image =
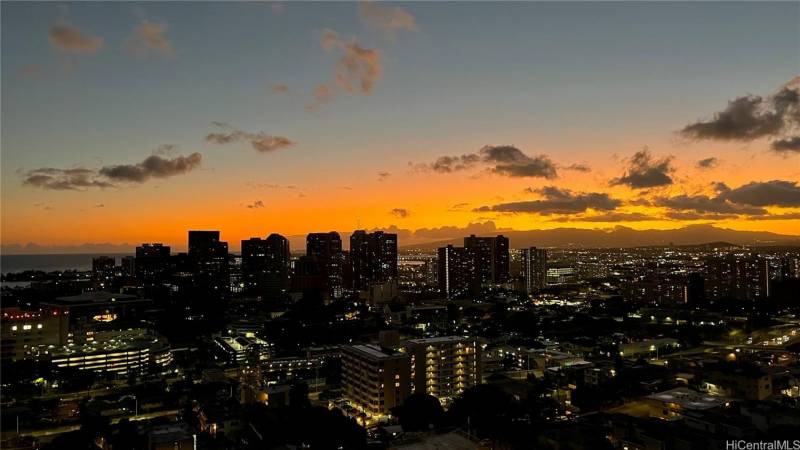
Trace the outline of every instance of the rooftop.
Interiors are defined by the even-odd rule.
[[[682,408],[690,410],[702,410],[714,408],[725,405],[730,400],[725,397],[711,395],[692,390],[684,387],[681,387],[650,395],[646,398],[661,401],[659,402],[677,404]]]
[[[116,302],[149,301],[145,299],[141,299],[133,295],[100,291],[92,291],[72,296],[58,297],[56,299],[48,303],[64,306],[102,304]]]
[[[455,343],[472,339],[467,337],[461,336],[444,336],[438,337],[416,339],[412,339],[407,341],[408,343],[413,344],[427,345],[431,344],[450,343]]]
[[[371,344],[364,344],[360,345],[354,345],[344,348],[348,348],[362,354],[362,355],[375,360],[394,358],[405,355],[399,352],[390,352],[386,351],[377,345]]]

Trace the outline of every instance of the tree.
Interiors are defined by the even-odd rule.
[[[448,419],[452,424],[465,428],[481,437],[496,438],[502,436],[503,430],[507,428],[513,418],[518,412],[517,406],[511,396],[495,385],[488,384],[486,385],[479,385],[465,391],[462,396],[456,399],[448,412]]]
[[[404,404],[393,409],[393,413],[399,417],[400,423],[404,431],[418,431],[427,430],[441,424],[444,416],[444,411],[441,404],[437,398],[427,394],[419,393],[415,393],[405,399]]]
[[[296,408],[305,408],[310,406],[310,402],[308,396],[309,391],[308,386],[305,382],[295,382],[290,386],[289,395],[289,406]]]

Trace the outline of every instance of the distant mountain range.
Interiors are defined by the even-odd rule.
[[[785,235],[760,231],[739,231],[702,224],[667,230],[635,230],[621,225],[608,230],[592,229],[561,228],[547,230],[503,231],[498,232],[509,238],[511,248],[542,247],[563,247],[588,248],[656,246],[677,245],[675,246],[701,245],[712,243],[726,245],[800,245],[800,236]],[[445,240],[409,245],[404,248],[435,248],[450,244],[463,246],[463,237],[455,237]]]
[[[501,234],[508,237],[512,248],[539,247],[564,247],[587,248],[618,247],[662,246],[670,245],[681,246],[707,245],[720,246],[727,244],[754,246],[783,245],[800,246],[800,236],[785,235],[762,231],[740,231],[716,227],[710,224],[692,225],[677,229],[665,230],[636,230],[622,226],[609,229],[588,229],[564,228],[520,231],[487,227],[488,221],[482,229],[446,227],[436,230],[436,234],[393,228],[385,231],[397,233],[401,249],[429,249],[451,244],[459,246],[463,244],[463,237],[473,233],[477,235],[490,236]],[[90,243],[71,246],[47,246],[30,243],[25,245],[15,244],[3,244],[0,250],[3,255],[20,254],[132,254],[135,248],[133,244]],[[289,235],[292,252],[301,253],[305,250],[306,235]],[[340,232],[345,248],[349,245],[350,231]],[[185,245],[173,246],[173,252],[185,251]],[[238,252],[239,242],[229,242],[231,249]]]

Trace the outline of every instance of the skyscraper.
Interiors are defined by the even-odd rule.
[[[523,276],[525,283],[525,290],[528,296],[546,287],[547,267],[547,251],[543,249],[538,249],[534,247],[523,250],[523,257],[522,264]]]
[[[469,293],[469,281],[473,267],[466,248],[449,245],[448,246],[439,248],[437,261],[438,271],[438,284],[442,295],[449,299],[462,297]]]
[[[460,248],[450,245],[439,249],[438,269],[440,290],[449,298],[460,297],[468,294],[477,295],[485,285],[506,283],[509,279],[509,239],[501,235],[494,237],[478,237],[472,235],[464,238],[464,247]]]
[[[170,264],[170,256],[171,250],[169,246],[165,246],[160,243],[144,244],[136,248],[136,253],[134,265],[137,279],[147,285],[153,285],[165,279],[168,275]]]
[[[286,238],[278,234],[271,234],[267,239],[253,238],[247,240],[243,240],[241,245],[242,259],[242,273],[245,290],[248,294],[258,295],[267,298],[276,298],[283,294],[288,287],[290,254],[289,243]]]
[[[357,290],[368,290],[372,284],[387,282],[397,278],[397,235],[380,231],[369,233],[363,230],[357,230],[350,236],[350,261],[352,273],[352,287]]]
[[[247,294],[260,295],[263,287],[263,280],[266,270],[266,251],[266,240],[256,237],[245,240],[241,240],[241,246],[242,264],[241,268],[242,274],[242,281],[244,284],[244,292]]]
[[[92,257],[92,271],[94,279],[100,281],[109,281],[114,278],[115,270],[115,258],[107,256]]]
[[[135,277],[135,256],[123,256],[121,259],[121,267],[122,275],[128,277]]]
[[[318,265],[319,271],[323,276],[325,280],[325,288],[326,293],[334,297],[339,297],[342,293],[342,267],[344,258],[342,250],[342,244],[341,239],[338,233],[333,231],[326,233],[311,233],[307,235],[306,250],[306,255],[312,263]]]
[[[266,240],[267,244],[267,258],[265,284],[266,293],[267,298],[275,298],[283,294],[287,291],[289,286],[290,261],[291,257],[289,240],[280,234],[273,233],[268,236]]]
[[[704,262],[705,288],[706,298],[710,300],[727,297],[750,300],[757,299],[766,299],[769,295],[769,264],[767,260],[755,254],[730,254],[723,256],[708,257]]]
[[[482,285],[489,283],[493,283],[498,284],[507,282],[509,278],[509,239],[501,235],[494,237],[476,237],[474,234],[464,238],[464,246],[469,252],[473,260],[474,268],[474,280]]]
[[[208,288],[212,294],[223,296],[227,294],[229,286],[228,259],[228,243],[220,240],[220,231],[197,231],[193,230],[188,232],[188,254],[195,265],[195,285],[201,289]]]

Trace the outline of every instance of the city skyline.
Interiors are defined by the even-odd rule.
[[[710,222],[721,228],[797,235],[800,228],[800,151],[798,146],[800,71],[796,3],[512,4],[355,3],[155,4],[59,4],[3,2],[2,241],[4,253],[23,252],[29,242],[45,248],[74,247],[84,244],[161,242],[181,248],[187,229],[221,229],[224,240],[237,245],[242,240],[277,232],[287,237],[328,230],[425,230],[430,234],[497,234],[509,231],[567,228],[675,229]]]

